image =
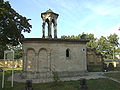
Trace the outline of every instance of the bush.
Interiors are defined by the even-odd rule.
[[[108,70],[111,70],[109,71],[114,70],[114,66],[113,63],[109,63],[108,68]]]
[[[88,71],[91,72],[98,72],[102,71],[102,65],[88,65],[87,68]]]
[[[108,68],[106,63],[103,63],[103,72],[109,71],[108,70]]]

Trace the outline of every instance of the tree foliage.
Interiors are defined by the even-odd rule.
[[[23,35],[21,32],[23,31],[24,32],[30,32],[31,26],[28,21],[31,19],[26,19],[28,18],[24,17],[16,12],[11,6],[8,1],[5,2],[4,0],[0,0],[0,45],[12,44],[13,45],[18,45],[21,41],[24,36]]]
[[[97,52],[101,53],[102,54],[104,58],[108,58],[106,57],[112,58],[112,53],[113,55],[112,51],[112,47],[110,42],[108,42],[107,38],[103,36],[101,36],[99,40],[98,38],[98,43]]]
[[[0,45],[0,59],[3,59],[4,57],[4,50],[7,50],[9,48],[6,46]]]
[[[110,34],[112,35],[108,36],[108,40],[114,47],[119,45],[118,40],[119,40],[118,35],[114,34]]]
[[[95,52],[102,54],[104,59],[105,57],[106,59],[109,58],[109,59],[113,58],[113,50],[117,50],[118,52],[119,47],[118,49],[119,44],[118,39],[119,41],[118,35],[114,34],[112,34],[107,37],[101,36],[100,38],[96,38],[95,39],[94,34],[84,34],[86,35],[85,39],[90,40],[87,44],[87,48],[93,49],[97,51]],[[80,34],[76,36],[72,35],[73,36],[65,36],[65,35],[60,37],[63,39],[81,39],[81,36],[85,33],[81,33],[83,34]]]
[[[6,49],[7,45],[17,46],[18,44],[22,43],[22,39],[24,38],[24,34],[23,36],[22,32],[28,32],[28,33],[30,32],[32,27],[29,23],[28,21],[31,19],[26,19],[28,18],[24,17],[15,11],[11,6],[8,1],[0,0],[0,47],[2,47],[2,49],[0,49],[0,58],[3,58],[3,51],[7,49],[7,47]]]
[[[9,50],[14,50],[14,57],[15,59],[19,59],[22,58],[23,55],[22,44],[20,44],[16,46],[8,45],[7,48]]]

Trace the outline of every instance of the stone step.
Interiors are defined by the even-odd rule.
[[[25,78],[23,77],[31,79],[44,78],[52,78],[53,76],[52,72],[48,71],[44,72],[25,72],[21,74],[22,77]]]

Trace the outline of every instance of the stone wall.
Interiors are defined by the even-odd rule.
[[[75,41],[69,42],[63,42],[65,41],[59,42],[60,41],[49,42],[49,40],[47,41],[40,41],[40,40],[36,42],[33,40],[28,42],[28,41],[23,43],[24,57],[24,62],[23,69],[24,71],[37,72],[42,72],[40,73],[54,71],[60,73],[60,74],[62,73],[66,75],[67,75],[66,72],[76,72],[74,73],[79,72],[79,73],[87,71],[86,60],[86,43],[81,41],[79,42],[73,42]],[[69,57],[66,56],[66,52],[67,48],[69,51]],[[76,73],[75,75],[77,75]]]
[[[93,49],[87,49],[87,65],[102,65],[102,63],[103,59],[101,54],[95,53],[97,52]]]

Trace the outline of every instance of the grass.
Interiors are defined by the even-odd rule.
[[[113,73],[105,73],[105,76],[109,77],[114,78],[120,81],[120,72],[115,72]]]
[[[7,79],[11,74],[11,70],[7,70],[9,71],[5,71],[5,88],[2,89],[1,87],[2,79],[2,72],[0,72],[0,90],[23,90],[25,88],[21,86],[24,86],[24,83],[18,83],[14,82],[14,87],[12,89],[11,84],[11,82],[9,81],[7,81]],[[14,72],[20,72],[18,70]]]
[[[60,82],[54,83],[56,82],[47,83],[33,84],[33,90],[83,90],[79,88],[80,86],[80,81],[66,81],[64,82]],[[94,79],[90,80],[87,80],[88,88],[88,90],[120,90],[120,84],[116,82],[106,79]],[[6,76],[5,81],[5,88],[3,89],[1,87],[1,85],[0,86],[0,90],[20,90],[25,90],[25,85],[24,83],[20,83],[14,82],[14,86],[12,89],[11,84],[11,82],[6,80],[8,79],[7,78],[10,74],[11,76],[11,71],[6,71],[5,78]],[[0,79],[1,80],[2,80],[2,72],[0,72]],[[1,82],[0,80],[0,84],[2,83]]]
[[[59,82],[59,84],[55,86],[51,84],[53,84],[53,83],[39,84],[34,84],[34,87],[36,87],[35,90],[39,90],[37,89],[42,90],[83,90],[79,88],[80,86],[80,82],[78,81],[70,81],[68,82]],[[96,79],[94,80],[88,80],[87,84],[88,82],[88,90],[120,90],[120,84],[107,79]]]
[[[114,71],[120,71],[120,67],[116,67],[115,66]]]

